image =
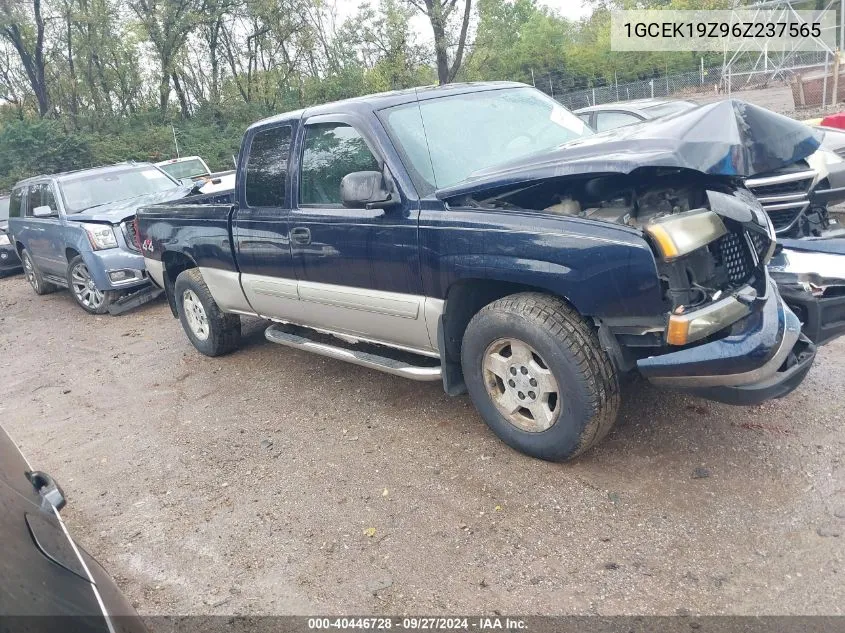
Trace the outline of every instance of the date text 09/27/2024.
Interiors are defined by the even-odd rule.
[[[524,619],[504,617],[488,617],[403,617],[399,618],[389,617],[317,617],[308,619],[307,626],[309,630],[388,630],[392,629],[403,630],[453,631],[486,630],[502,630],[506,631],[525,630],[527,625]]]

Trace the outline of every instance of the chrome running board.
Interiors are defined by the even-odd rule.
[[[269,341],[336,359],[343,360],[351,363],[409,379],[420,381],[436,381],[441,380],[441,366],[414,365],[408,362],[369,352],[349,349],[313,340],[301,335],[285,331],[281,325],[272,325],[265,330],[265,338]]]

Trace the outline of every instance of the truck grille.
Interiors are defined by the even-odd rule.
[[[767,236],[761,233],[754,231],[748,231],[747,234],[755,251],[756,251],[758,261],[762,260],[767,255],[771,242]]]
[[[817,175],[816,171],[811,169],[797,171],[792,170],[765,177],[748,178],[745,183],[748,188],[757,198],[771,219],[777,233],[783,233],[792,228],[809,205],[809,199],[808,195]]]
[[[134,219],[125,221],[121,225],[122,230],[128,248],[133,251],[140,252],[139,244],[137,239],[136,230]]]
[[[755,265],[748,243],[737,233],[727,233],[715,243],[715,256],[717,263],[722,265],[727,272],[730,282],[734,285],[739,285],[747,281],[753,273]]]

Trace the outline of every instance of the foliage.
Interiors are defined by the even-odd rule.
[[[536,0],[364,0],[354,15],[339,23],[332,0],[0,0],[0,192],[24,176],[131,160],[160,160],[175,156],[174,130],[181,155],[201,154],[213,169],[228,169],[247,125],[264,116],[357,95],[453,80],[517,80],[543,87],[554,78],[556,88],[580,88],[698,68],[700,58],[692,54],[622,54],[609,51],[609,11],[613,8],[656,6],[687,8],[692,0],[594,0],[592,16],[576,22],[550,10]],[[416,15],[430,23],[431,35],[421,36],[413,26]],[[694,0],[714,8],[727,6],[732,0]]]

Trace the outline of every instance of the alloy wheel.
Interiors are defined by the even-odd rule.
[[[484,382],[489,396],[497,408],[511,424],[524,431],[534,433],[542,432],[552,427],[558,419],[561,406],[558,383],[549,367],[535,349],[523,341],[513,338],[502,338],[491,343],[486,350],[483,359]]]
[[[104,293],[97,288],[85,263],[81,262],[74,266],[71,272],[71,278],[72,290],[76,298],[82,305],[90,310],[98,310],[102,305],[105,297]]]
[[[28,252],[23,252],[23,265],[25,276],[27,280],[35,291],[36,293],[39,291],[38,278],[35,272],[34,266]]]
[[[200,340],[207,340],[210,334],[210,328],[208,318],[201,302],[195,293],[191,289],[186,289],[183,294],[183,309],[188,325],[195,336]]]

